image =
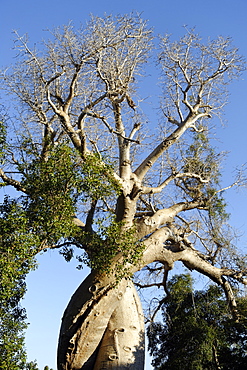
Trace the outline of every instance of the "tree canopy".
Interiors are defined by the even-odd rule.
[[[16,34],[17,57],[15,65],[1,73],[2,89],[8,115],[3,113],[0,156],[2,186],[15,188],[16,199],[6,198],[2,206],[1,226],[4,230],[1,247],[7,254],[9,249],[14,250],[6,268],[17,260],[20,277],[16,271],[17,284],[33,265],[35,255],[47,249],[58,249],[68,262],[75,255],[80,268],[85,262],[92,268],[91,273],[72,296],[63,317],[58,348],[58,369],[98,369],[102,367],[120,369],[134,365],[136,369],[143,369],[144,322],[141,305],[132,281],[132,274],[144,268],[151,273],[152,284],[160,284],[156,279],[157,271],[162,272],[165,291],[168,274],[176,261],[181,261],[185,267],[200,272],[222,287],[234,318],[238,319],[238,310],[232,284],[247,284],[245,259],[235,247],[230,231],[223,193],[229,187],[245,184],[240,170],[231,184],[222,185],[220,176],[223,153],[219,153],[212,141],[214,128],[227,101],[227,88],[231,81],[239,77],[244,69],[244,62],[230,39],[221,37],[204,42],[194,30],[186,29],[183,37],[177,41],[166,35],[156,38],[146,22],[137,14],[120,16],[91,17],[87,25],[75,30],[72,24],[52,30],[49,39],[34,47],[29,46],[27,37]],[[145,67],[152,61],[160,71],[161,98],[157,103],[158,115],[148,122],[145,114],[146,97],[137,87],[145,77]],[[7,285],[1,276],[1,285]]]
[[[246,353],[247,339],[247,326],[246,315],[247,303],[246,296],[241,296],[237,297],[239,308],[240,317],[238,321],[233,320],[226,302],[223,295],[223,291],[216,285],[211,285],[206,289],[193,292],[192,279],[188,273],[184,275],[176,275],[168,282],[169,296],[162,306],[162,313],[164,324],[160,323],[154,323],[150,324],[148,331],[150,350],[154,357],[153,365],[157,368],[162,369],[242,369],[246,367],[247,361]]]
[[[32,236],[27,234],[24,215],[23,211],[14,200],[10,201],[7,197],[0,208],[0,227],[1,231],[0,248],[0,277],[1,281],[0,298],[0,366],[3,369],[14,369],[12,370],[26,369],[26,354],[24,348],[24,331],[28,325],[25,323],[26,316],[25,310],[20,305],[20,300],[24,296],[26,289],[25,278],[28,272],[35,267],[30,250],[32,247]]]

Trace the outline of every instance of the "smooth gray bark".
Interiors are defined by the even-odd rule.
[[[92,272],[79,287],[73,295],[63,316],[60,334],[58,350],[58,369],[61,370],[81,369],[85,370],[114,369],[120,370],[125,369],[143,369],[144,365],[144,319],[141,304],[135,288],[133,284],[130,280],[124,279],[116,286],[112,285],[109,277],[101,277],[100,284],[96,275]]]

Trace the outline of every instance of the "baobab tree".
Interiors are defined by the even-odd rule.
[[[5,186],[14,187],[19,195],[14,203],[25,221],[25,228],[18,233],[29,258],[46,249],[57,249],[68,260],[77,255],[79,266],[86,262],[91,268],[91,272],[72,296],[63,316],[58,347],[58,369],[144,369],[144,317],[140,301],[133,280],[133,274],[143,269],[150,273],[151,284],[161,284],[156,280],[157,272],[163,276],[162,283],[165,290],[169,272],[177,261],[182,262],[187,269],[198,271],[223,288],[232,313],[237,320],[238,315],[236,303],[231,284],[247,284],[245,263],[240,253],[235,250],[228,235],[227,216],[222,192],[229,187],[242,184],[241,174],[230,184],[220,185],[220,163],[222,155],[210,143],[211,133],[227,100],[227,85],[244,70],[243,60],[228,38],[221,37],[204,43],[194,31],[185,29],[185,35],[178,41],[171,40],[169,36],[160,37],[159,44],[152,31],[137,14],[116,17],[108,16],[101,18],[92,16],[87,25],[76,31],[71,24],[51,32],[50,40],[42,43],[39,47],[31,48],[26,37],[16,34],[17,60],[15,65],[2,73],[2,86],[5,96],[13,97],[10,117],[6,121],[7,131],[2,142],[2,165],[0,175]],[[157,122],[148,122],[145,116],[146,96],[142,96],[137,84],[145,77],[145,65],[152,60],[160,69],[161,95]]]

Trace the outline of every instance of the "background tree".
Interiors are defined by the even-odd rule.
[[[168,282],[169,296],[162,306],[162,315],[164,320],[164,324],[158,323],[154,323],[149,326],[148,334],[149,338],[149,347],[154,357],[153,364],[155,368],[164,369],[241,369],[245,368],[247,363],[246,350],[247,341],[246,312],[247,304],[246,297],[238,297],[240,318],[238,322],[234,321],[231,316],[221,289],[215,285],[211,285],[207,289],[193,292],[192,285],[192,279],[190,275],[176,275]]]
[[[3,204],[0,207],[0,228],[1,232],[0,243],[0,368],[16,370],[25,369],[35,369],[34,363],[27,363],[27,360],[24,343],[24,332],[27,327],[25,309],[21,307],[20,302],[26,291],[25,277],[29,271],[35,268],[35,263],[31,251],[33,240],[33,235],[27,233],[25,214],[17,202],[6,197]],[[0,154],[0,160],[3,160],[4,154],[6,132],[4,123],[0,122],[1,129],[0,140],[1,149]]]
[[[155,285],[156,271],[162,271],[164,288],[170,270],[176,261],[207,276],[223,288],[234,316],[239,317],[231,282],[247,284],[245,261],[226,236],[229,232],[222,193],[225,188],[242,183],[240,173],[234,184],[222,188],[220,184],[220,154],[210,145],[213,117],[219,115],[227,100],[226,88],[231,80],[238,77],[244,68],[243,61],[229,39],[218,38],[205,44],[189,29],[179,41],[171,41],[168,36],[161,37],[159,48],[153,49],[154,37],[147,25],[137,14],[115,17],[92,17],[86,26],[76,31],[69,25],[52,32],[50,40],[33,49],[28,44],[26,37],[17,36],[18,59],[15,66],[2,74],[4,93],[14,97],[6,138],[2,142],[3,163],[0,173],[4,186],[13,186],[19,194],[15,202],[24,216],[23,228],[18,234],[24,239],[20,246],[28,252],[26,257],[28,261],[38,253],[49,248],[56,249],[69,261],[75,253],[80,264],[87,263],[93,270],[73,295],[63,316],[58,349],[58,369],[70,369],[129,368],[142,369],[144,360],[144,325],[141,305],[131,278],[132,274],[146,266]],[[151,121],[149,133],[142,109],[144,105],[137,88],[151,51],[156,53],[161,72],[162,99],[160,103],[161,123],[155,132]]]

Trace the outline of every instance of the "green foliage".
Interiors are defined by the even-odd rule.
[[[24,348],[24,335],[23,331],[26,327],[23,315],[19,312],[17,308],[13,309],[9,309],[9,312],[6,312],[6,307],[1,308],[0,319],[0,327],[1,325],[0,334],[0,368],[4,370],[16,370],[25,369],[26,361],[26,354]]]
[[[0,119],[0,164],[1,166],[4,162],[5,158],[5,151],[7,147],[6,139],[7,133],[6,127],[4,123]]]
[[[48,244],[56,244],[60,239],[68,236],[73,228],[72,221],[72,217],[75,212],[75,203],[78,196],[78,190],[80,183],[80,179],[76,170],[72,151],[67,145],[63,144],[54,148],[50,153],[46,160],[35,160],[21,169],[25,174],[22,183],[28,195],[22,198],[22,202],[30,222],[30,226],[35,234],[43,239],[46,238]]]
[[[242,369],[246,367],[247,363],[246,348],[247,350],[247,321],[246,317],[247,303],[247,298],[239,298],[239,310],[242,314],[242,319],[238,322],[233,321],[230,315],[221,290],[216,286],[210,286],[206,291],[196,291],[193,295],[192,288],[192,281],[189,275],[175,275],[168,285],[171,296],[165,303],[162,310],[164,320],[164,324],[159,323],[150,325],[148,330],[149,344],[149,348],[154,358],[153,363],[155,368],[164,369],[189,369],[187,370],[217,369],[216,364],[217,361],[221,369]]]
[[[213,189],[209,189],[208,192],[209,199],[208,206],[209,213],[210,217],[216,221],[226,221],[230,218],[230,214],[226,212],[226,207],[227,205],[225,200],[223,196],[223,192],[218,193]]]
[[[39,370],[38,366],[36,362],[37,361],[32,361],[29,363],[27,363],[26,368],[26,370]]]
[[[193,136],[193,140],[188,149],[187,147],[184,167],[184,171],[198,175],[204,180],[210,179],[210,183],[206,183],[206,189],[213,184],[218,184],[219,180],[219,160],[218,156],[215,152],[214,148],[211,147],[206,132],[197,133]],[[189,191],[192,197],[194,196],[193,191],[197,191],[195,190],[198,189],[202,190],[204,186],[200,180],[196,178],[186,178],[184,183],[186,187]]]
[[[106,159],[103,160],[97,153],[93,153],[86,156],[85,160],[81,163],[82,183],[82,187],[83,193],[86,199],[91,198],[89,199],[96,200],[106,198],[111,195],[115,194],[120,194],[120,186],[118,182],[114,177],[113,164],[108,163]]]
[[[220,155],[210,144],[207,132],[203,131],[195,134],[192,142],[186,151],[185,162],[183,169],[185,172],[192,173],[199,176],[204,182],[202,182],[199,178],[193,177],[188,177],[183,180],[183,186],[187,194],[194,199],[197,198],[203,197],[208,200],[208,208],[210,217],[216,220],[226,220],[230,217],[226,210],[226,204],[223,196],[223,192],[218,192],[217,189],[219,185],[221,176],[220,171]]]
[[[72,223],[72,218],[76,211],[76,204],[78,199],[84,201],[106,198],[114,192],[119,192],[119,185],[113,175],[112,166],[103,162],[97,154],[90,154],[83,160],[78,156],[77,152],[64,142],[56,146],[50,151],[45,160],[35,159],[29,164],[25,162],[19,166],[22,173],[24,173],[22,184],[28,195],[23,197],[22,201],[32,225],[33,232],[40,235],[41,238],[46,238],[48,244],[55,244],[62,238],[64,239],[73,235],[75,228]],[[69,253],[65,253],[68,259]]]
[[[98,225],[97,233],[93,234],[84,234],[84,240],[81,242],[87,244],[88,253],[77,257],[79,261],[87,264],[94,269],[98,269],[103,272],[109,273],[114,272],[116,276],[117,280],[129,275],[128,264],[137,264],[143,250],[143,245],[136,238],[135,233],[135,229],[133,228],[123,231],[123,225],[119,222],[112,221],[109,226],[105,226],[100,223]],[[122,259],[113,263],[114,257],[119,253],[121,253]],[[80,264],[79,268],[83,266]]]
[[[25,278],[27,273],[31,270],[35,268],[35,262],[33,259],[33,247],[36,239],[29,233],[26,226],[27,224],[25,213],[16,201],[11,201],[6,197],[4,202],[0,207],[0,228],[1,232],[0,241],[0,368],[4,370],[15,370],[26,369],[26,355],[24,347],[24,331],[27,325],[25,321],[26,317],[25,311],[20,305],[20,301],[23,297],[26,291]]]
[[[25,158],[19,164],[19,170],[22,174],[21,185],[26,190],[26,194],[15,200],[6,197],[0,208],[0,228],[1,232],[0,243],[0,335],[0,368],[5,370],[36,369],[36,363],[26,363],[26,355],[24,345],[24,331],[26,327],[25,321],[26,317],[25,310],[20,307],[20,301],[26,292],[25,278],[28,272],[35,267],[34,256],[40,251],[49,246],[53,247],[60,243],[68,242],[61,252],[66,260],[70,260],[74,251],[69,247],[69,243],[75,240],[74,236],[78,235],[78,229],[72,221],[78,199],[83,201],[101,199],[119,191],[119,186],[114,178],[111,165],[104,164],[98,155],[88,155],[83,162],[78,154],[65,143],[54,146],[44,158],[37,157],[31,140],[25,137],[22,143],[25,153]],[[134,259],[134,254],[130,255],[130,240],[126,241],[127,236],[123,237],[121,242],[116,242],[120,234],[120,230],[114,224],[106,230],[101,229],[98,236],[94,236],[90,245],[94,244],[88,263],[93,267],[105,267],[121,248],[130,259]],[[96,252],[96,244],[100,242],[100,252]],[[1,138],[5,139],[4,134]]]

